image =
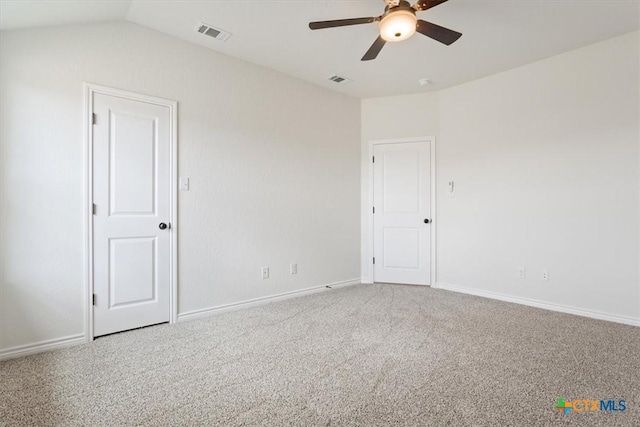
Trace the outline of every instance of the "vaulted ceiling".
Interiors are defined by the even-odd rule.
[[[21,1],[1,0],[0,5],[0,30],[118,20],[125,20],[146,26],[222,53],[277,70],[290,75],[352,96],[371,97],[415,93],[437,90],[466,82],[636,30],[640,28],[640,2],[622,0],[541,1],[537,0],[452,0],[419,14],[419,18],[462,32],[462,38],[449,47],[417,34],[405,42],[387,44],[375,61],[363,62],[359,60],[379,34],[377,23],[313,31],[308,29],[308,22],[343,18],[380,16],[384,8],[384,0],[319,0],[189,1],[117,0]],[[232,36],[225,42],[206,37],[195,30],[201,21],[231,32]],[[335,73],[347,77],[353,82],[338,85],[326,79]],[[432,83],[425,86],[418,85],[418,79],[428,78]]]

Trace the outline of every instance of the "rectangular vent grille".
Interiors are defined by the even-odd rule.
[[[205,23],[200,23],[196,30],[202,34],[223,42],[227,41],[231,34],[230,32],[221,29],[210,25]]]
[[[334,75],[330,77],[327,79],[337,84],[345,84],[351,82],[352,80],[343,76],[338,75]]]

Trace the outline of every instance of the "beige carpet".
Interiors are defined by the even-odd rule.
[[[175,325],[163,325],[100,338],[94,343],[0,363],[0,425],[13,426],[243,425],[294,426],[535,426],[568,425],[640,426],[640,328],[566,315],[428,288],[391,285],[358,285]],[[625,399],[626,412],[561,413],[553,408],[559,396],[565,399]]]

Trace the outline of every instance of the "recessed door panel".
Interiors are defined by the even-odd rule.
[[[156,182],[155,171],[157,138],[156,129],[157,117],[142,117],[114,111],[110,111],[109,118],[110,183],[109,187],[110,199],[110,215],[134,215],[138,214],[149,215],[155,213],[155,186]]]
[[[404,150],[400,151],[392,151],[385,153],[383,162],[384,172],[384,176],[382,182],[384,187],[383,192],[383,201],[384,213],[392,214],[395,213],[418,213],[420,205],[419,184],[420,184],[419,177],[420,172],[419,167],[419,153],[415,150]]]
[[[383,230],[383,248],[384,252],[381,260],[386,268],[418,269],[420,265],[420,230],[416,228],[411,229],[407,228],[402,228],[388,227]]]
[[[135,304],[155,302],[157,290],[156,269],[156,237],[139,237],[137,238],[116,238],[110,239],[110,253],[109,260],[110,264],[109,285],[109,308],[123,307]]]

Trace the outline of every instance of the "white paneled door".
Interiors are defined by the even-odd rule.
[[[374,145],[373,179],[374,207],[373,221],[374,225],[374,281],[379,282],[424,285],[430,285],[431,263],[431,222],[430,141],[380,144]]]
[[[170,296],[171,278],[171,223],[171,112],[169,107],[100,93],[93,95],[94,124],[93,129],[93,199],[94,205],[93,228],[93,269],[94,297],[93,316],[94,336],[101,335],[169,321],[171,310]]]

